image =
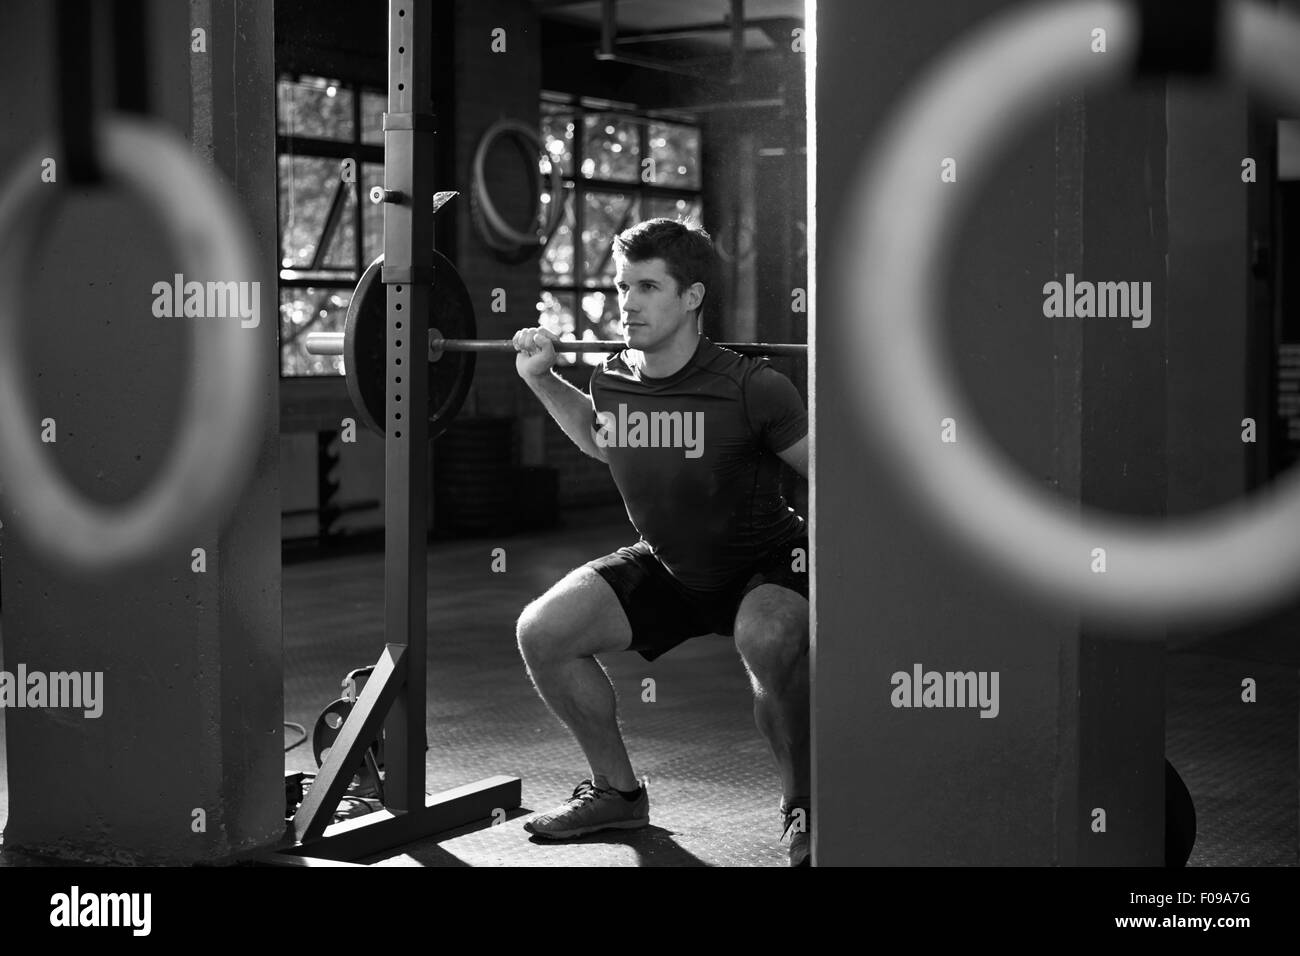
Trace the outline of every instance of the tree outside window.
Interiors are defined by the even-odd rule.
[[[382,252],[383,209],[363,200],[371,186],[383,183],[383,147],[382,116],[387,104],[386,93],[319,76],[286,74],[277,80],[277,124],[278,200],[281,255],[279,279],[281,370],[283,376],[339,375],[343,372],[341,356],[313,356],[305,351],[307,332],[342,331],[347,307],[365,265]]]

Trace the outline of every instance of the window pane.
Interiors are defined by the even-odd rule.
[[[699,130],[691,127],[671,124],[650,123],[648,129],[648,141],[650,156],[653,160],[654,184],[694,189],[700,186],[699,164],[700,142]]]
[[[572,113],[565,111],[550,112],[555,108],[543,102],[541,120],[542,142],[553,162],[558,162],[564,177],[572,177],[573,142],[575,123]]]
[[[573,340],[575,336],[575,318],[572,293],[559,293],[543,290],[537,303],[538,325],[547,329],[567,340]],[[574,359],[572,354],[559,353],[557,360],[560,364],[572,364]]]
[[[280,293],[280,317],[281,371],[284,376],[343,374],[342,356],[312,356],[305,349],[307,331],[343,331],[347,306],[352,294],[351,289],[283,288]]]
[[[281,79],[277,85],[278,95],[278,129],[280,133],[314,138],[352,140],[354,132],[352,92],[337,81],[315,76],[305,76],[297,80]]]
[[[384,205],[370,202],[369,193],[372,186],[383,186],[384,170],[382,163],[364,163],[362,167],[362,200],[364,228],[363,249],[363,265],[367,265],[383,253],[383,237]]]
[[[322,236],[333,196],[341,184],[339,159],[281,155],[279,159],[279,198],[282,244],[282,268],[298,268],[310,265]]]
[[[362,132],[361,139],[363,143],[383,145],[382,115],[386,109],[387,103],[387,95],[383,93],[363,91],[361,95],[361,110]]]
[[[636,222],[636,203],[631,195],[591,191],[584,196],[584,220],[582,233],[584,260],[584,286],[612,286],[615,268],[612,258],[612,240],[616,235]]]
[[[642,200],[642,214],[645,219],[661,218],[680,219],[697,223],[702,222],[702,203],[699,197],[675,199],[662,197],[649,197]]]
[[[610,180],[639,181],[640,175],[638,135],[638,124],[633,120],[613,114],[598,114],[584,116],[583,160],[581,173],[584,177]]]
[[[541,105],[542,137],[550,157],[570,179],[605,180],[628,184],[624,187],[608,187],[567,192],[563,221],[541,261],[541,280],[546,289],[537,309],[555,323],[552,327],[566,339],[624,341],[616,293],[612,288],[615,270],[612,254],[612,238],[643,218],[663,217],[701,222],[702,204],[698,195],[680,198],[658,194],[655,186],[694,191],[700,188],[701,131],[683,123],[650,120],[617,112],[582,112],[567,104],[543,101]],[[593,365],[605,360],[603,354],[593,353],[576,359],[577,363]],[[581,272],[581,288],[576,294],[553,288],[575,282]],[[643,158],[654,158],[653,178],[649,166],[643,171],[642,137],[647,150]],[[582,158],[575,171],[576,151]],[[575,142],[575,125],[582,138]]]
[[[544,283],[568,284],[575,282],[574,263],[574,197],[571,190],[566,190],[563,199],[565,206],[565,212],[562,221],[545,249],[541,258],[541,275]],[[549,204],[552,200],[549,192],[544,192],[541,196],[549,211]]]
[[[584,333],[583,339],[626,341],[622,328],[617,294],[606,290],[592,290],[582,294],[582,302],[583,314],[589,326]],[[589,353],[583,356],[585,363],[594,365],[599,364],[607,357],[605,353]]]

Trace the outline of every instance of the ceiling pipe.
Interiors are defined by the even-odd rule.
[[[616,0],[601,0],[601,40],[598,58],[614,57],[614,46],[616,35]]]
[[[744,0],[731,0],[731,70],[730,83],[738,86],[743,80],[744,70],[745,36]]]
[[[787,105],[785,99],[780,97],[772,98],[726,101],[676,106],[671,108],[686,113],[695,113],[718,112],[730,110],[759,109],[783,109]]]
[[[699,69],[674,64],[666,61],[617,53],[615,47],[617,40],[616,13],[616,0],[601,0],[601,41],[595,57],[598,61],[618,63],[696,78],[702,78],[707,75]]]

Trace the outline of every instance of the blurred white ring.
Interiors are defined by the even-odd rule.
[[[1083,514],[1026,477],[991,445],[956,387],[952,367],[942,355],[940,315],[960,221],[1013,135],[1050,111],[1058,97],[1107,84],[1124,85],[1135,71],[1139,23],[1135,7],[1122,1],[1086,0],[1022,8],[999,18],[961,43],[927,76],[877,138],[877,153],[864,161],[849,201],[854,211],[834,268],[839,300],[860,310],[861,319],[846,324],[852,405],[894,465],[920,510],[982,562],[992,562],[1013,584],[1047,600],[1078,602],[1092,618],[1144,626],[1227,620],[1284,600],[1300,590],[1300,472],[1281,477],[1269,488],[1228,506],[1161,526],[1089,510]],[[1295,18],[1253,3],[1225,2],[1219,43],[1224,71],[1300,110],[1300,25]],[[949,156],[958,160],[958,184],[940,182],[940,163]],[[958,443],[940,442],[941,420],[958,421]],[[1093,30],[1107,30],[1108,53],[1092,52]],[[1106,549],[1106,573],[1093,572],[1094,548]]]
[[[546,152],[536,131],[522,122],[514,120],[499,120],[488,128],[479,140],[473,160],[474,194],[489,225],[515,246],[541,246],[546,244],[557,227],[563,214],[563,181],[558,163]],[[499,212],[491,199],[486,183],[486,156],[491,146],[498,137],[513,134],[539,154],[547,157],[550,168],[549,181],[550,201],[545,224],[540,232],[524,232],[514,229]]]
[[[13,166],[0,194],[0,493],[11,525],[46,562],[74,573],[97,575],[156,559],[171,549],[182,549],[178,559],[188,561],[191,547],[213,543],[210,524],[222,522],[246,483],[259,450],[266,384],[259,377],[259,334],[236,317],[154,319],[151,289],[142,287],[134,321],[185,322],[191,326],[190,358],[184,403],[170,451],[150,485],[132,500],[112,508],[85,498],[60,472],[39,436],[40,418],[22,382],[26,370],[20,356],[22,327],[41,320],[22,303],[40,236],[70,192],[61,185],[41,182],[41,159],[57,153],[52,143],[44,143]],[[123,188],[158,221],[187,281],[252,281],[260,277],[254,241],[236,197],[192,152],[186,141],[163,127],[124,116],[102,116],[98,127],[98,153],[107,184]],[[159,263],[159,279],[171,283],[173,270]]]
[[[725,237],[730,234],[730,223],[714,236],[714,249],[720,259],[729,264],[739,261],[745,263],[752,259],[756,251],[756,243],[753,229],[747,225],[741,225],[737,231],[737,251],[733,252],[727,249]]]

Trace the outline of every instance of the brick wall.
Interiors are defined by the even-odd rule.
[[[460,189],[451,230],[455,260],[475,302],[479,337],[508,338],[519,328],[536,324],[541,272],[536,256],[519,263],[504,262],[483,242],[473,224],[469,194],[473,181],[473,157],[483,132],[498,119],[516,119],[538,129],[541,85],[540,29],[534,5],[526,0],[456,0],[455,9],[453,156],[456,188]],[[474,386],[466,404],[466,414],[518,417],[523,463],[559,468],[560,506],[571,507],[616,503],[620,500],[607,466],[580,453],[519,380],[510,358],[483,356],[478,360]],[[487,184],[494,203],[516,228],[521,228],[535,207],[536,195],[523,158],[510,141],[499,142],[487,156]],[[505,29],[505,53],[492,51],[493,29]],[[493,296],[497,288],[505,292],[505,311],[492,312]],[[585,376],[573,380],[585,390]]]
[[[559,494],[561,507],[579,507],[621,503],[621,499],[607,465],[582,453],[550,417],[546,416],[543,428],[543,446],[546,463],[560,470]]]
[[[455,14],[453,154],[456,188],[461,190],[454,214],[455,260],[475,302],[479,337],[508,338],[520,327],[535,324],[539,287],[539,268],[536,257],[520,263],[502,262],[478,235],[470,211],[474,153],[483,134],[498,119],[513,119],[538,129],[541,74],[540,34],[536,12],[529,0],[456,0]],[[536,196],[525,158],[510,140],[500,141],[488,155],[487,180],[493,203],[515,228],[522,228],[535,208]],[[481,357],[466,412],[487,416],[514,416],[525,408],[521,387],[512,362],[500,356]],[[504,29],[505,52],[493,52],[493,30]],[[497,289],[504,291],[504,312],[491,311]]]

